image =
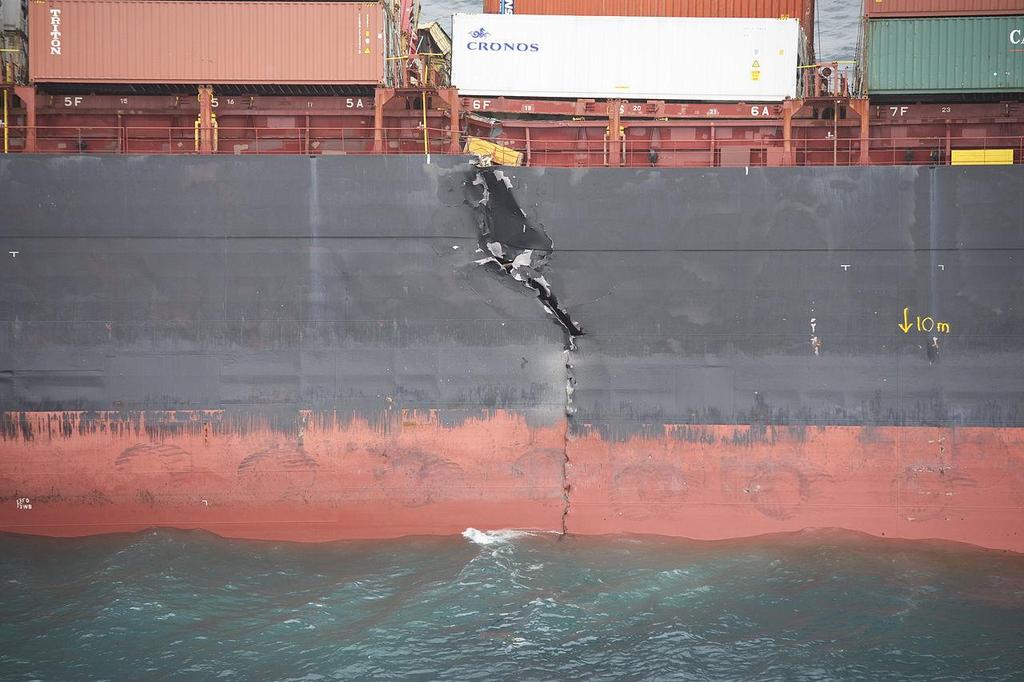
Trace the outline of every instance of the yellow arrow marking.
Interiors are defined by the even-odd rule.
[[[911,330],[912,324],[909,320],[909,307],[905,307],[903,312],[904,318],[904,323],[898,325],[901,330],[906,334]]]

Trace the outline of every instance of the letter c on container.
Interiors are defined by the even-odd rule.
[[[1020,29],[1015,29],[1010,32],[1009,37],[1011,44],[1017,45],[1024,44],[1024,30]]]
[[[470,42],[468,43],[467,44],[467,50],[476,50],[476,46],[475,48],[476,43]]]

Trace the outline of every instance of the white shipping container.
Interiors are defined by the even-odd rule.
[[[456,14],[453,19],[452,82],[462,95],[478,95],[565,98],[618,98],[717,101],[772,102],[796,96],[800,28],[797,19],[691,18]]]

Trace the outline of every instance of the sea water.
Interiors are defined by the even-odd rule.
[[[465,680],[479,679],[910,680],[1019,680],[1024,672],[1024,556],[959,546],[880,540],[834,530],[713,543],[649,537],[586,538],[520,531],[465,531],[464,536],[318,544],[226,540],[204,532],[164,531],[64,540],[0,534],[0,677],[6,680],[167,679],[317,680],[386,678]]]

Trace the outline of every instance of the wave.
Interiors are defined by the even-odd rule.
[[[471,527],[466,529],[462,532],[462,536],[474,543],[480,545],[490,545],[507,543],[518,538],[534,535],[528,531],[507,529],[488,531],[482,531]]]

